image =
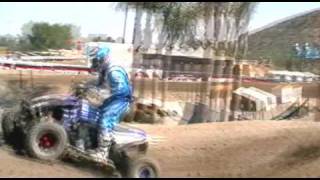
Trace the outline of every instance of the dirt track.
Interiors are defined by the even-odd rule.
[[[152,136],[161,136],[167,140],[154,145],[150,145],[150,155],[159,161],[160,166],[162,170],[162,177],[320,177],[320,126],[319,122],[295,121],[297,122],[279,121],[244,121],[240,122],[233,122],[191,125],[187,126],[161,125],[138,125],[144,129]],[[0,177],[93,177],[100,176],[98,172],[90,172],[89,170],[75,167],[71,165],[63,163],[53,164],[45,164],[26,158],[18,156],[5,149],[0,148]],[[47,84],[59,86],[54,90],[67,91],[68,83],[82,79],[75,79],[71,76],[62,79],[54,77],[50,78],[46,77],[36,79],[35,83],[40,85]],[[307,96],[318,98],[319,90],[312,87],[312,91],[306,91]],[[17,80],[17,77],[6,77],[2,76],[2,80],[8,81],[13,80]],[[24,84],[26,87],[30,84]]]
[[[163,137],[167,140],[154,145],[150,145],[150,155],[159,161],[162,171],[162,177],[320,177],[320,124],[316,122],[260,121],[244,121],[240,122],[235,122],[189,125],[190,126],[138,125],[154,137]],[[63,163],[50,165],[37,162],[22,158],[7,152],[6,150],[0,150],[0,177],[92,177],[98,175]]]
[[[317,163],[320,163],[320,145],[319,140],[320,124],[309,122],[290,122],[252,121],[250,122],[239,122],[212,124],[202,124],[183,127],[165,128],[167,127],[145,128],[151,133],[153,130],[157,135],[166,136],[168,139],[166,143],[153,148],[151,154],[159,159],[165,177],[271,177],[316,177],[320,176],[320,168]]]
[[[18,156],[9,150],[1,148],[0,153],[0,176],[3,177],[95,177],[92,173],[64,164],[60,163],[54,164],[49,164],[41,162],[35,161],[32,159],[27,158]]]

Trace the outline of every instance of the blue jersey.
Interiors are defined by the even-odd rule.
[[[99,78],[99,85],[105,85],[109,87],[111,91],[111,97],[107,99],[113,99],[115,98],[120,99],[124,99],[129,98],[131,101],[132,95],[132,87],[129,80],[128,76],[126,72],[122,67],[118,66],[114,66],[110,67],[102,67]]]

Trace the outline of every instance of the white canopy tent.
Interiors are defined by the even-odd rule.
[[[272,109],[272,108],[276,108],[277,104],[277,97],[274,95],[270,93],[254,87],[250,87],[249,89],[251,89],[260,93],[265,96],[267,96],[268,100],[269,107]]]
[[[247,88],[241,87],[237,89],[233,92],[240,96],[244,97],[254,102],[255,102],[257,111],[264,110],[271,110],[271,109],[276,107],[276,96],[273,95],[269,93],[253,87]]]
[[[261,98],[261,96],[252,90],[242,87],[241,87],[237,89],[233,92],[238,95],[246,98],[254,102],[255,102],[256,105],[256,109],[257,111],[265,109],[265,108],[267,105],[267,99]]]

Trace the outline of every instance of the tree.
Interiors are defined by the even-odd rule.
[[[31,35],[32,35],[32,27],[33,27],[35,23],[32,21],[31,20],[30,22],[23,24],[21,28],[22,36],[28,37],[26,36]]]
[[[248,24],[254,9],[258,3],[246,2],[163,2],[159,3],[155,2],[131,2],[125,4],[136,11],[133,42],[134,50],[134,63],[142,58],[136,55],[140,55],[140,46],[149,49],[150,39],[152,39],[150,28],[150,23],[152,16],[159,31],[158,36],[158,41],[156,47],[157,53],[162,53],[163,48],[167,48],[165,54],[171,55],[172,51],[178,44],[180,48],[190,48],[197,49],[201,44],[204,50],[203,56],[210,59],[215,60],[217,56],[228,56],[235,61],[246,57],[247,48]],[[141,23],[143,12],[147,12],[146,25],[144,32],[142,32]],[[223,67],[222,60],[215,65],[215,74],[221,74]],[[204,70],[207,76],[211,76],[212,68],[210,67]],[[210,90],[211,85],[207,82],[207,89]],[[205,31],[200,36],[201,28]],[[232,66],[231,62],[226,66]],[[203,97],[208,97],[205,93]]]
[[[176,43],[180,43],[180,46],[198,48],[199,40],[197,37],[202,26],[199,27],[199,21],[204,21],[204,32],[203,37],[200,41],[204,50],[204,57],[215,60],[216,56],[228,56],[232,59],[241,59],[246,57],[247,47],[247,39],[248,35],[247,30],[249,21],[257,4],[258,3],[244,2],[212,2],[188,3],[170,2],[161,8],[162,18],[160,22],[162,23],[162,28],[159,34],[159,42],[158,51],[163,47],[167,47],[167,51],[166,54],[170,55]],[[212,64],[203,70],[205,76],[203,80],[208,82],[205,88],[208,90],[202,96],[201,100],[204,104],[209,94],[211,87],[207,77],[212,75]],[[218,61],[215,64],[215,75],[221,75],[223,72],[223,66],[222,61]],[[233,66],[230,63],[226,66]],[[227,67],[231,70],[233,68]],[[198,12],[204,12],[202,14]],[[231,74],[230,70],[228,74]]]
[[[24,51],[32,49],[32,46],[27,36],[18,36],[18,44],[16,50],[20,51]]]
[[[57,49],[64,48],[68,49],[72,47],[72,40],[76,38],[80,37],[80,28],[71,24],[62,25],[56,24],[51,25],[47,23],[37,23],[30,21],[22,26],[21,30],[23,34],[15,37],[8,35],[0,37],[0,45],[6,46],[11,50],[17,50],[21,51],[28,50],[36,50]]]
[[[118,38],[117,37],[115,41],[117,42],[115,43],[124,43],[124,41],[123,37],[119,37]]]
[[[146,22],[147,24],[147,29],[145,30],[145,34],[147,38],[144,38],[145,41],[148,41],[148,39],[152,39],[151,35],[152,35],[150,30],[148,30],[148,28],[150,24],[152,14],[164,7],[167,3],[161,2],[120,2],[116,4],[116,9],[120,10],[124,10],[126,14],[129,8],[135,10],[134,28],[133,33],[132,43],[133,45],[133,66],[136,67],[142,62],[138,61],[141,59],[141,48],[144,52],[147,47],[148,48],[150,47],[147,45],[151,43],[144,43],[143,40],[143,35],[141,22],[143,15],[143,14],[146,10],[148,13],[148,17]],[[145,44],[144,49],[143,48],[143,44]]]
[[[129,6],[127,3],[125,10],[125,15],[124,26],[123,33],[122,42],[124,45],[125,41],[125,38],[127,26],[127,19],[129,7]]]
[[[11,50],[17,49],[16,48],[18,44],[17,41],[18,43],[18,39],[13,36],[9,35],[4,35],[6,36],[0,36],[0,46],[6,47],[7,48]]]
[[[115,41],[112,37],[108,36],[105,41],[106,42],[110,42],[114,43]]]
[[[31,46],[29,40],[24,36],[16,36],[6,35],[4,36],[0,36],[0,46],[3,46],[8,48],[9,50],[14,51],[20,51],[29,50]]]
[[[80,30],[81,32],[81,28],[82,27],[78,26],[72,24],[67,25],[70,26],[72,37],[73,39],[77,39],[81,37],[81,33]]]
[[[32,46],[32,49],[36,50],[57,49],[65,48],[66,49],[70,49],[72,45],[71,43],[73,39],[72,34],[72,28],[70,25],[66,25],[56,24],[51,25],[47,23],[35,23],[32,28],[32,34],[28,36],[28,40],[29,39]]]
[[[135,11],[134,29],[132,42],[133,44],[133,63],[138,63],[139,57],[138,58],[139,53],[138,53],[141,43],[141,21],[143,12],[142,7],[144,3],[145,2],[120,2],[116,4],[116,9],[123,10],[124,10],[125,8],[126,14],[128,9],[134,9]],[[135,66],[135,64],[132,65]]]
[[[105,39],[100,36],[96,37],[91,40],[94,42],[112,42],[112,43],[116,42],[113,38],[109,36],[106,38]]]
[[[169,2],[158,6],[158,10],[155,11],[158,16],[156,21],[158,22],[158,28],[160,29],[160,33],[158,35],[158,42],[156,48],[157,53],[162,54],[163,48],[166,48],[165,54],[168,55],[168,61],[163,61],[169,63],[171,62],[171,55],[173,50],[177,44],[180,44],[180,47],[183,47],[183,45],[194,47],[195,42],[194,29],[194,25],[197,15],[196,10],[193,6],[193,3],[179,2]],[[163,65],[164,69],[164,81],[161,92],[162,98],[162,105],[165,106],[167,90],[168,88],[168,83],[165,82],[168,78],[168,71],[165,69],[171,65],[169,64]]]
[[[152,34],[150,27],[151,17],[153,12],[158,9],[158,7],[162,2],[158,3],[144,2],[121,2],[116,4],[116,8],[121,10],[125,10],[126,15],[128,11],[128,9],[134,9],[135,11],[134,27],[133,34],[132,42],[133,46],[132,57],[133,57],[133,61],[132,65],[133,69],[132,74],[133,72],[133,85],[135,89],[137,87],[136,86],[134,78],[135,68],[137,68],[142,64],[141,59],[142,61],[142,52],[145,52],[149,48],[151,44]],[[148,17],[146,23],[146,28],[144,32],[145,34],[144,38],[143,40],[142,33],[142,29],[141,22],[144,11],[148,11]],[[142,88],[139,92],[139,97],[143,97],[143,85],[144,87],[143,83],[140,87]]]
[[[227,2],[223,3],[221,2],[214,6],[215,11],[214,15],[215,17],[214,24],[214,33],[215,45],[211,46],[215,54],[211,55],[213,59],[215,55],[220,56],[224,56],[226,55],[232,59],[237,60],[242,59],[246,57],[247,47],[248,29],[248,25],[253,13],[257,3],[247,2]],[[229,108],[234,111],[239,105],[239,101],[238,96],[232,95],[232,101],[226,100],[227,104],[225,108]],[[235,81],[234,88],[238,88],[240,85],[240,81]],[[215,65],[217,70],[222,69],[222,65],[219,63]],[[230,91],[227,97],[231,96],[232,92]],[[219,76],[220,72],[215,72],[214,73]],[[227,120],[227,116],[225,116],[224,120]],[[238,73],[233,75],[238,76]],[[230,63],[229,66],[233,66]]]
[[[103,39],[102,40],[101,36],[96,37],[92,38],[92,41],[95,42],[101,42]]]

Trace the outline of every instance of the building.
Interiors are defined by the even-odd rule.
[[[273,88],[272,89],[272,94],[274,94],[277,98],[277,103],[280,104],[289,103],[293,103],[302,99],[302,86],[300,85],[288,85],[282,86],[284,85],[280,85]]]

